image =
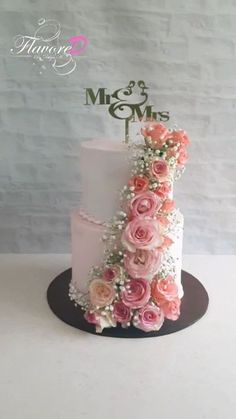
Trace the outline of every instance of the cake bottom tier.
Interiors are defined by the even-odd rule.
[[[89,272],[92,267],[102,263],[104,251],[104,246],[102,240],[102,235],[103,237],[105,227],[89,221],[83,218],[78,211],[73,211],[71,219],[72,249],[72,283],[79,292],[86,293],[88,290],[89,276]],[[176,282],[178,286],[179,294],[179,298],[182,298],[183,294],[183,288],[181,282],[182,253],[183,233],[183,226],[184,220],[183,215],[179,212],[177,223],[175,228],[170,236],[173,240],[173,243],[169,249],[169,253],[173,260],[175,266],[176,278]]]

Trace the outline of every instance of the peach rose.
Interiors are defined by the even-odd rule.
[[[151,250],[159,246],[161,246],[162,242],[162,238],[159,231],[159,226],[157,221],[150,219],[146,219],[142,217],[137,217],[128,223],[122,234],[121,239],[123,246],[129,251],[133,252],[137,249]]]
[[[145,137],[149,137],[151,140],[152,144],[154,148],[161,148],[165,142],[169,131],[168,130],[163,123],[159,123],[155,121],[156,122],[151,122],[147,123],[145,127],[141,130],[142,135]]]
[[[180,315],[180,306],[181,302],[179,298],[177,298],[175,299],[170,301],[166,301],[162,306],[162,308],[164,315],[166,318],[174,321],[178,319]]]
[[[131,277],[132,278],[138,278],[151,279],[157,272],[161,264],[162,260],[162,253],[156,250],[150,250],[150,251],[138,249],[135,253],[129,252],[126,253],[126,257],[124,259],[124,265],[126,270]]]
[[[125,285],[125,289],[121,291],[121,298],[124,304],[128,307],[132,309],[135,309],[140,308],[147,304],[148,300],[149,302],[151,290],[149,282],[144,279],[132,279]]]
[[[164,178],[168,175],[169,171],[169,167],[166,161],[165,160],[157,159],[159,160],[154,160],[151,165],[151,175],[155,177],[159,180],[163,179]]]
[[[113,313],[114,319],[118,322],[122,324],[124,324],[130,321],[131,317],[131,312],[130,308],[125,305],[122,301],[116,301],[113,306]]]
[[[158,331],[162,326],[164,321],[164,316],[163,312],[161,308],[150,304],[149,304],[139,310],[138,315],[138,319],[135,321],[134,319],[134,326],[146,332],[154,331]]]
[[[177,163],[180,165],[184,165],[188,159],[188,154],[185,148],[183,147],[181,147],[179,151],[178,160],[177,158]]]
[[[190,142],[189,138],[186,132],[187,131],[181,130],[177,131],[169,132],[166,138],[171,140],[175,143],[180,143],[182,145],[188,145]]]
[[[175,201],[171,199],[166,199],[163,203],[161,207],[161,211],[166,212],[164,213],[169,213],[174,210],[175,205]]]
[[[177,298],[178,298],[178,289],[177,285],[174,281],[173,277],[170,275],[164,279],[155,279],[152,281],[151,288],[151,293],[152,297],[156,304],[160,305],[161,306],[167,301],[171,301]]]
[[[117,265],[114,265],[106,267],[103,273],[103,279],[108,282],[113,282],[117,279],[118,279],[121,273],[121,268]]]
[[[99,307],[103,307],[111,304],[115,297],[115,290],[112,285],[106,282],[105,280],[101,279],[94,279],[90,284],[89,288],[90,298],[92,305]]]
[[[142,176],[135,176],[130,179],[128,184],[130,187],[134,187],[134,193],[139,193],[143,192],[147,190],[149,186],[149,180],[146,176],[140,177]]]
[[[163,199],[168,196],[168,195],[171,191],[171,184],[167,182],[162,182],[164,183],[161,183],[155,191],[155,194],[159,196],[162,200]]]
[[[130,201],[129,206],[131,212],[131,216],[133,217],[142,216],[147,216],[151,217],[154,216],[160,207],[162,203],[161,199],[153,192],[149,191],[148,192],[144,192],[136,196]]]

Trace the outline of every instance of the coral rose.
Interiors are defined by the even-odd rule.
[[[125,229],[122,234],[121,239],[123,246],[129,251],[133,252],[137,249],[151,250],[159,246],[161,246],[162,242],[162,238],[159,231],[159,226],[157,221],[150,219],[146,219],[142,217],[135,218],[127,224]]]
[[[185,148],[183,147],[181,147],[179,151],[178,160],[177,158],[177,163],[180,165],[184,165],[188,159],[188,154]]]
[[[161,207],[161,211],[166,212],[164,213],[169,213],[174,210],[175,205],[175,201],[171,199],[166,199],[162,205]]]
[[[139,310],[138,315],[138,319],[134,321],[134,326],[146,332],[154,331],[158,331],[162,326],[164,321],[164,314],[161,308],[150,304]]]
[[[147,190],[149,186],[149,179],[145,176],[133,176],[129,181],[129,186],[134,188],[134,193],[139,193],[143,192]]]
[[[133,217],[142,216],[150,216],[150,217],[154,216],[160,207],[162,203],[161,199],[153,192],[149,191],[148,192],[144,192],[136,196],[130,201],[129,206],[132,218]]]
[[[135,309],[140,308],[147,304],[148,300],[149,302],[151,290],[149,282],[144,279],[132,279],[125,285],[125,289],[121,291],[121,298],[124,304],[128,307],[132,309]]]
[[[90,298],[91,303],[95,306],[99,307],[103,307],[107,305],[111,304],[115,297],[115,290],[112,285],[106,282],[105,280],[101,279],[94,279],[90,284],[89,288]]]
[[[146,125],[141,131],[144,137],[149,137],[151,140],[151,145],[155,148],[161,148],[165,142],[169,132],[167,128],[166,128],[164,124],[156,122],[150,122],[146,124]]]
[[[178,319],[180,315],[180,306],[181,302],[179,298],[177,298],[175,299],[170,301],[166,301],[162,306],[162,308],[164,315],[166,318],[174,321]]]
[[[171,140],[175,143],[180,143],[182,145],[188,145],[190,142],[189,138],[186,132],[187,131],[181,130],[177,131],[169,132],[166,138]]]
[[[167,182],[162,182],[164,183],[161,183],[155,191],[155,194],[159,196],[162,199],[166,198],[169,194],[171,191],[171,184]]]
[[[116,301],[113,306],[113,316],[116,321],[122,324],[124,324],[130,321],[131,317],[131,312],[130,308],[125,305],[122,301]]]
[[[150,250],[150,251],[138,249],[135,253],[129,252],[126,253],[126,257],[124,259],[124,265],[126,270],[131,277],[132,278],[139,278],[152,279],[154,275],[158,272],[162,261],[162,253],[157,250]]]
[[[169,172],[169,167],[166,161],[165,160],[157,159],[159,160],[154,160],[151,165],[151,175],[158,179],[159,180],[163,180],[168,176]]]
[[[151,288],[151,293],[152,297],[156,304],[160,305],[161,306],[167,301],[171,301],[177,298],[178,298],[178,289],[177,285],[174,281],[173,277],[170,275],[164,279],[155,279],[152,281]]]

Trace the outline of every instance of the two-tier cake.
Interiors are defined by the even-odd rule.
[[[70,298],[84,309],[86,321],[95,325],[97,332],[101,332],[104,327],[125,327],[134,326],[146,332],[160,330],[165,318],[175,321],[179,316],[183,290],[181,282],[183,227],[183,215],[176,209],[173,197],[173,183],[182,174],[187,157],[186,147],[189,142],[186,132],[178,129],[173,130],[167,129],[162,123],[150,122],[143,126],[141,140],[131,145],[115,141],[95,140],[82,142],[80,147],[81,197],[80,209],[72,213],[72,278],[69,291]]]

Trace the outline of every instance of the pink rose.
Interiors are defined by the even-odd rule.
[[[175,205],[175,201],[171,199],[166,199],[162,205],[161,207],[161,211],[168,213],[169,213],[174,210]]]
[[[145,176],[133,176],[129,181],[129,186],[134,188],[134,192],[136,193],[140,193],[145,191],[148,189],[149,185],[149,179]]]
[[[157,272],[161,264],[162,258],[162,253],[156,250],[150,250],[150,251],[138,249],[135,253],[129,252],[126,253],[126,257],[124,259],[124,265],[126,270],[131,277],[132,278],[138,278],[151,279]]]
[[[151,290],[149,282],[143,279],[132,279],[125,285],[125,289],[121,291],[121,298],[124,304],[128,307],[134,309],[140,308],[147,304],[148,300],[149,301]]]
[[[97,307],[103,307],[111,304],[115,297],[115,290],[113,286],[102,279],[94,279],[90,284],[89,288],[90,298],[91,304]]]
[[[180,315],[180,306],[181,302],[179,298],[177,298],[175,299],[170,301],[166,301],[162,306],[162,308],[164,315],[166,318],[174,321],[178,319]]]
[[[117,279],[118,279],[121,273],[121,271],[120,267],[116,265],[114,265],[106,267],[103,273],[103,279],[108,282],[113,282]]]
[[[95,313],[88,310],[87,310],[84,315],[84,317],[88,323],[95,324],[93,325],[99,326],[100,324],[99,318]]]
[[[152,146],[155,148],[161,148],[165,142],[169,131],[168,130],[164,125],[164,124],[156,122],[150,122],[146,124],[146,127],[141,130],[142,135],[145,137],[149,137],[151,140]]]
[[[175,143],[180,143],[182,145],[188,145],[190,142],[189,138],[186,132],[187,131],[181,130],[177,131],[170,132],[168,133],[167,138],[171,140]]]
[[[129,205],[131,212],[131,216],[133,217],[142,216],[147,216],[151,217],[154,216],[160,207],[162,202],[161,200],[154,192],[148,191],[149,192],[144,192],[139,194],[132,199],[129,204]]]
[[[154,331],[158,331],[162,326],[164,321],[164,316],[163,312],[161,308],[150,304],[149,304],[139,310],[138,315],[138,319],[134,321],[134,326],[146,332]]]
[[[130,308],[125,305],[122,301],[116,301],[113,306],[113,315],[116,321],[122,324],[124,324],[130,321],[131,317],[131,312]]]
[[[122,234],[121,240],[124,247],[131,252],[135,252],[136,249],[142,249],[151,250],[162,245],[162,239],[159,230],[159,226],[156,220],[149,219],[145,219],[142,217],[137,217],[131,221],[127,224],[125,229]]]
[[[151,174],[159,180],[163,179],[168,175],[169,171],[169,167],[166,161],[164,160],[158,159],[160,160],[155,160],[152,162],[151,169]]]
[[[159,196],[159,197],[163,199],[167,197],[171,191],[171,184],[167,182],[162,182],[164,183],[161,183],[155,191],[155,194]]]
[[[181,147],[179,151],[178,160],[177,158],[177,163],[180,165],[184,165],[186,162],[188,158],[188,154],[185,148],[183,147]]]
[[[177,285],[174,281],[173,277],[170,275],[164,279],[155,279],[152,281],[151,288],[151,293],[152,297],[156,304],[162,306],[166,301],[170,301],[174,300],[179,297],[178,296],[178,289]]]

